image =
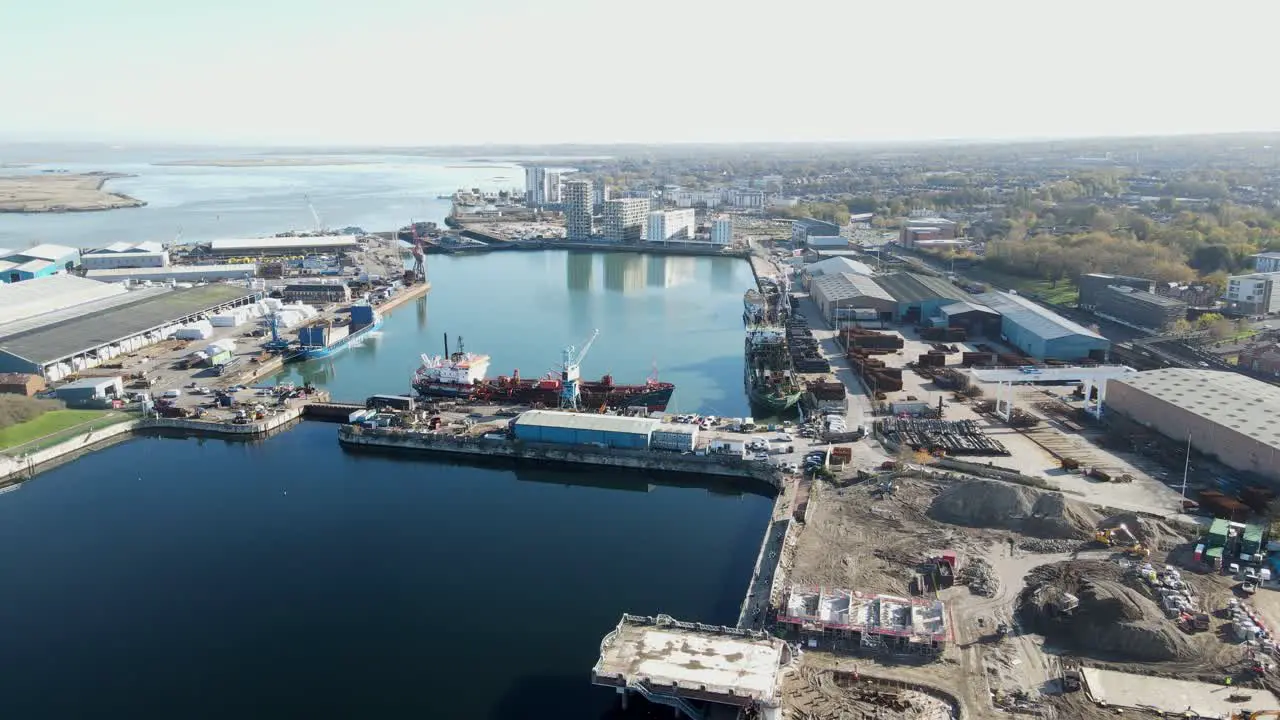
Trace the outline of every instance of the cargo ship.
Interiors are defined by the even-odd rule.
[[[785,283],[781,286],[762,282],[762,292],[748,291],[744,298],[744,318],[748,324],[744,345],[744,384],[752,407],[771,415],[782,414],[799,403],[805,389],[794,371],[787,341],[787,332],[780,319],[789,315],[789,288]]]
[[[293,351],[284,358],[288,363],[328,357],[351,345],[355,341],[367,336],[381,327],[383,319],[370,305],[361,303],[350,306],[350,321],[328,322],[310,325],[300,329],[298,335],[298,344],[289,349]]]
[[[489,356],[467,353],[463,349],[448,355],[446,338],[446,358],[422,355],[423,364],[413,375],[412,388],[420,397],[438,397],[501,404],[512,404],[554,408],[563,405],[566,387],[565,374],[550,373],[540,378],[522,378],[517,369],[512,375],[486,379],[485,374],[489,365]],[[588,411],[619,410],[642,407],[649,411],[665,411],[676,388],[672,383],[658,381],[656,377],[650,377],[644,384],[616,385],[611,375],[606,375],[598,381],[576,380],[579,408]]]
[[[773,415],[780,414],[795,406],[805,390],[792,370],[786,344],[785,332],[779,328],[757,326],[748,330],[745,345],[745,360],[744,383],[752,406]]]

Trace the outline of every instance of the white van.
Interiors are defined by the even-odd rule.
[[[172,389],[164,391],[163,398],[173,399],[178,399],[181,395],[181,391],[176,389]]]

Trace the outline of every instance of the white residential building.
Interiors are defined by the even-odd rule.
[[[711,231],[711,243],[717,245],[730,245],[733,241],[733,222],[731,217],[725,216],[721,216],[713,220]]]
[[[593,183],[588,180],[573,180],[564,184],[563,199],[566,224],[566,238],[572,240],[587,240],[593,235]]]
[[[1262,315],[1280,312],[1280,292],[1276,292],[1276,285],[1280,278],[1280,272],[1271,272],[1229,277],[1225,298],[1227,302],[1242,312],[1253,315]]]
[[[690,241],[694,239],[696,232],[696,211],[690,208],[685,209],[650,212],[648,216],[648,228],[646,239],[651,242],[684,241]]]
[[[679,207],[687,207],[704,206],[709,208],[718,207],[724,203],[723,192],[719,190],[678,190],[671,194],[675,204]]]
[[[605,200],[603,215],[603,235],[606,240],[617,242],[636,242],[643,240],[646,228],[645,222],[650,206],[650,200],[646,198],[618,198]]]

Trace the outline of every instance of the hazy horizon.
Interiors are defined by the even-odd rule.
[[[1268,35],[1280,8],[1250,4],[1248,13],[1209,12],[1142,0],[1030,4],[1008,0],[898,4],[802,0],[779,6],[714,0],[693,3],[656,0],[634,7],[575,0],[495,0],[482,6],[426,0],[381,0],[375,3],[232,0],[214,5],[169,3],[162,0],[51,0],[8,7],[0,35],[0,60],[8,69],[0,136],[5,141],[272,147],[401,147],[791,143],[890,144],[1037,141],[1280,131],[1280,100],[1265,90],[1261,73],[1271,64]]]

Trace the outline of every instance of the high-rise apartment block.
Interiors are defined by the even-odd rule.
[[[696,231],[696,210],[690,209],[655,211],[648,213],[648,231],[645,239],[650,242],[685,241],[693,241]]]
[[[525,167],[526,204],[531,207],[540,207],[561,202],[560,174],[556,172],[549,172],[545,167]]]
[[[724,215],[713,220],[711,231],[711,240],[712,244],[721,245],[728,245],[732,244],[733,238],[733,225],[732,218]]]
[[[645,221],[649,211],[650,200],[646,198],[619,198],[605,200],[603,215],[603,233],[606,240],[617,242],[637,242],[643,239],[645,232]]]
[[[593,183],[588,180],[571,180],[563,185],[563,200],[566,225],[566,237],[571,240],[589,240],[593,233]]]

